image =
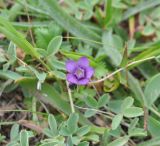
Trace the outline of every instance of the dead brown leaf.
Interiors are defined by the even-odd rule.
[[[19,124],[24,126],[30,129],[35,131],[39,134],[41,134],[43,132],[43,128],[38,125],[37,125],[33,122],[26,120],[19,120],[18,122]]]
[[[18,48],[16,50],[17,57],[21,60],[23,61],[25,57],[25,53],[22,49]]]

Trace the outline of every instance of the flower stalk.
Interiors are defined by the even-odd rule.
[[[68,81],[66,81],[67,88],[69,97],[70,104],[71,108],[71,112],[74,113],[75,111],[74,105],[72,97],[71,90],[70,90]]]

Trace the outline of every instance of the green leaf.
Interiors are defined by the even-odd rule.
[[[57,134],[57,124],[56,120],[53,115],[50,114],[48,118],[48,120],[49,126],[54,136],[58,135]]]
[[[123,54],[122,60],[120,66],[122,67],[126,67],[126,66],[128,63],[128,44],[126,44],[124,49]]]
[[[80,144],[77,145],[80,146],[89,146],[89,142],[83,141],[85,142],[81,142]]]
[[[78,129],[78,125],[79,115],[76,113],[71,113],[68,120],[66,121],[68,122],[65,122],[61,125],[60,130],[60,132],[59,133],[64,136],[70,136],[74,134],[77,130]]]
[[[66,74],[64,72],[56,70],[52,71],[51,73],[56,76],[56,78],[64,80],[66,80]]]
[[[139,119],[138,118],[134,118],[131,122],[128,132],[130,133],[130,131],[134,130],[136,126],[138,123]]]
[[[104,132],[103,136],[102,137],[102,146],[106,146],[109,142],[110,136],[110,130],[106,129]]]
[[[49,65],[50,65],[52,69],[55,69],[62,70],[66,71],[65,63],[54,58],[48,58],[48,60],[47,60]]]
[[[144,1],[138,4],[137,6],[129,8],[124,14],[123,16],[123,20],[125,20],[134,15],[140,12],[145,10],[156,6],[160,4],[160,1],[158,0],[153,0],[155,1],[151,0],[146,0],[148,1]]]
[[[106,9],[106,13],[105,22],[106,27],[111,20],[112,16],[112,10],[113,12],[112,5],[112,0],[107,0],[105,5]]]
[[[110,57],[113,62],[113,64],[117,66],[120,65],[120,64],[122,60],[122,55],[120,54],[120,50],[118,49],[122,49],[120,47],[122,46],[117,44],[119,43],[117,42],[120,42],[120,45],[122,43],[120,38],[112,34],[112,30],[108,30],[110,31],[105,31],[103,34],[102,38],[103,48],[103,55],[105,50],[105,54],[109,57]]]
[[[78,127],[78,125],[77,127],[79,117],[78,114],[74,113],[73,113],[69,116],[68,122],[67,120],[67,127],[68,131],[72,134],[76,132]]]
[[[124,136],[126,137],[121,137],[108,144],[107,146],[123,146],[128,142],[129,138],[128,136]]]
[[[0,142],[4,141],[6,137],[4,135],[0,134]]]
[[[104,106],[108,103],[110,98],[108,94],[104,94],[99,98],[98,102],[98,106],[99,108]]]
[[[90,97],[85,98],[85,102],[89,107],[96,108],[98,104],[95,98],[88,96]]]
[[[122,100],[110,100],[108,104],[109,109],[112,111],[116,113],[121,113],[121,108]]]
[[[142,116],[144,112],[142,108],[136,107],[129,107],[131,108],[127,108],[124,112],[124,116],[130,118],[137,117],[138,116]]]
[[[78,136],[82,136],[87,134],[90,130],[91,129],[90,126],[86,125],[87,126],[84,126],[78,129],[76,133]]]
[[[142,47],[143,50],[144,48],[144,51],[139,54],[132,59],[131,62],[133,61],[137,61],[138,60],[144,59],[155,56],[156,57],[158,57],[160,53],[160,47],[159,49],[160,45],[159,47],[160,43],[159,42],[155,42],[155,44],[154,42],[152,46],[152,42],[149,46],[149,47],[146,46]],[[141,47],[136,50],[140,50],[139,49],[141,50]],[[134,66],[136,65],[132,65],[132,69]],[[137,63],[136,66],[138,65]]]
[[[45,83],[45,84],[42,85],[42,89],[41,91],[42,95],[46,95],[46,97],[45,97],[47,101],[48,102],[57,108],[62,111],[66,114],[70,114],[71,112],[71,110],[69,104],[62,99],[60,95],[56,90],[55,88],[54,88],[50,85]]]
[[[84,116],[88,118],[91,117],[96,114],[96,111],[94,110],[88,109],[87,111],[86,109]]]
[[[14,124],[11,129],[10,136],[11,141],[15,141],[15,138],[16,140],[19,135],[19,125],[18,124]]]
[[[10,42],[7,52],[7,54],[9,59],[9,63],[12,64],[16,61],[16,45],[12,42]]]
[[[46,49],[50,40],[50,37],[49,32],[47,28],[37,28],[34,30],[36,41],[37,47],[42,48],[44,49],[42,50],[46,50]]]
[[[144,27],[144,28],[142,32],[143,35],[148,36],[153,35],[154,34],[156,30],[152,25],[148,24]]]
[[[4,71],[0,70],[0,77],[8,79],[17,80],[23,78],[21,77],[24,77],[19,74],[15,72],[11,71]]]
[[[17,85],[12,85],[13,81],[14,80],[8,79],[7,80],[1,83],[0,84],[0,97],[6,88],[7,89],[8,88],[6,87],[13,86],[13,87]]]
[[[126,9],[128,7],[120,0],[117,0],[113,1],[113,7],[116,8],[122,9]]]
[[[121,106],[121,110],[122,112],[128,108],[129,108],[133,105],[134,99],[132,97],[129,97],[125,98]]]
[[[33,46],[25,39],[23,35],[16,31],[16,29],[12,26],[10,22],[7,21],[7,20],[0,16],[0,32],[2,32],[6,37],[12,41],[19,47],[24,50],[24,51],[32,56],[36,57],[38,60],[40,56],[39,54]]]
[[[122,120],[123,116],[122,114],[119,114],[117,115],[113,118],[111,126],[113,131],[114,130],[117,129],[117,128],[120,124]]]
[[[72,137],[70,135],[67,139],[67,145],[72,146],[73,146]]]
[[[22,130],[20,133],[20,145],[23,146],[29,146],[29,138],[28,134],[26,130]]]
[[[66,123],[63,123],[60,128],[59,133],[60,135],[65,136],[71,136],[72,134],[68,129],[66,125]]]
[[[81,139],[77,136],[72,136],[72,141],[74,145],[78,145],[80,143]]]
[[[47,136],[53,138],[53,132],[48,128],[44,128],[43,133]]]
[[[48,45],[49,43],[53,38],[62,34],[62,29],[57,23],[50,21],[44,23],[48,24],[44,27],[42,24],[43,24],[42,21],[38,23],[41,25],[37,28],[36,28],[34,32],[35,32],[36,43],[37,47],[42,48],[45,50],[47,50]],[[32,22],[32,27],[34,27],[34,22]]]
[[[145,100],[144,94],[138,81],[131,73],[128,73],[128,81],[129,87],[132,91],[134,94],[136,99],[143,105]],[[127,74],[124,73],[123,75],[125,76]]]
[[[148,107],[152,106],[152,105],[158,98],[160,94],[160,89],[159,91],[160,86],[159,82],[160,84],[160,74],[158,74],[154,76],[148,81],[144,91],[145,98],[147,106],[150,106]]]
[[[150,116],[148,120],[148,129],[152,136],[155,137],[159,137],[160,133],[160,131],[158,130],[160,127],[160,122],[154,118]]]
[[[62,43],[62,36],[59,36],[55,37],[50,41],[48,46],[47,51],[48,56],[52,56],[52,58],[54,54],[55,55],[58,51],[59,50]]]
[[[147,131],[141,128],[135,128],[131,130],[129,134],[130,137],[141,136],[147,136]]]
[[[158,74],[158,71],[152,63],[153,62],[144,62],[144,63],[139,65],[138,68],[145,78],[148,79],[152,77],[157,74]]]
[[[108,73],[108,71],[105,64],[103,63],[105,62],[98,62],[95,68],[95,72],[94,75],[96,78],[100,78],[104,76]]]
[[[94,142],[99,142],[99,136],[95,134],[91,134],[85,137],[87,141],[88,140]]]

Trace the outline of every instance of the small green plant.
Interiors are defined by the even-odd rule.
[[[14,1],[6,0],[0,0],[0,97],[0,145],[13,146],[124,146],[128,145],[147,146],[156,146],[160,145],[160,103],[159,105],[160,87],[159,61],[160,53],[160,17],[160,0],[89,0],[18,0]]]

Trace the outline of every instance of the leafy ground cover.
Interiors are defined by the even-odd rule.
[[[159,72],[160,52],[160,0],[0,0],[0,145],[5,146],[160,146],[160,102],[159,98],[160,92],[160,76]]]

